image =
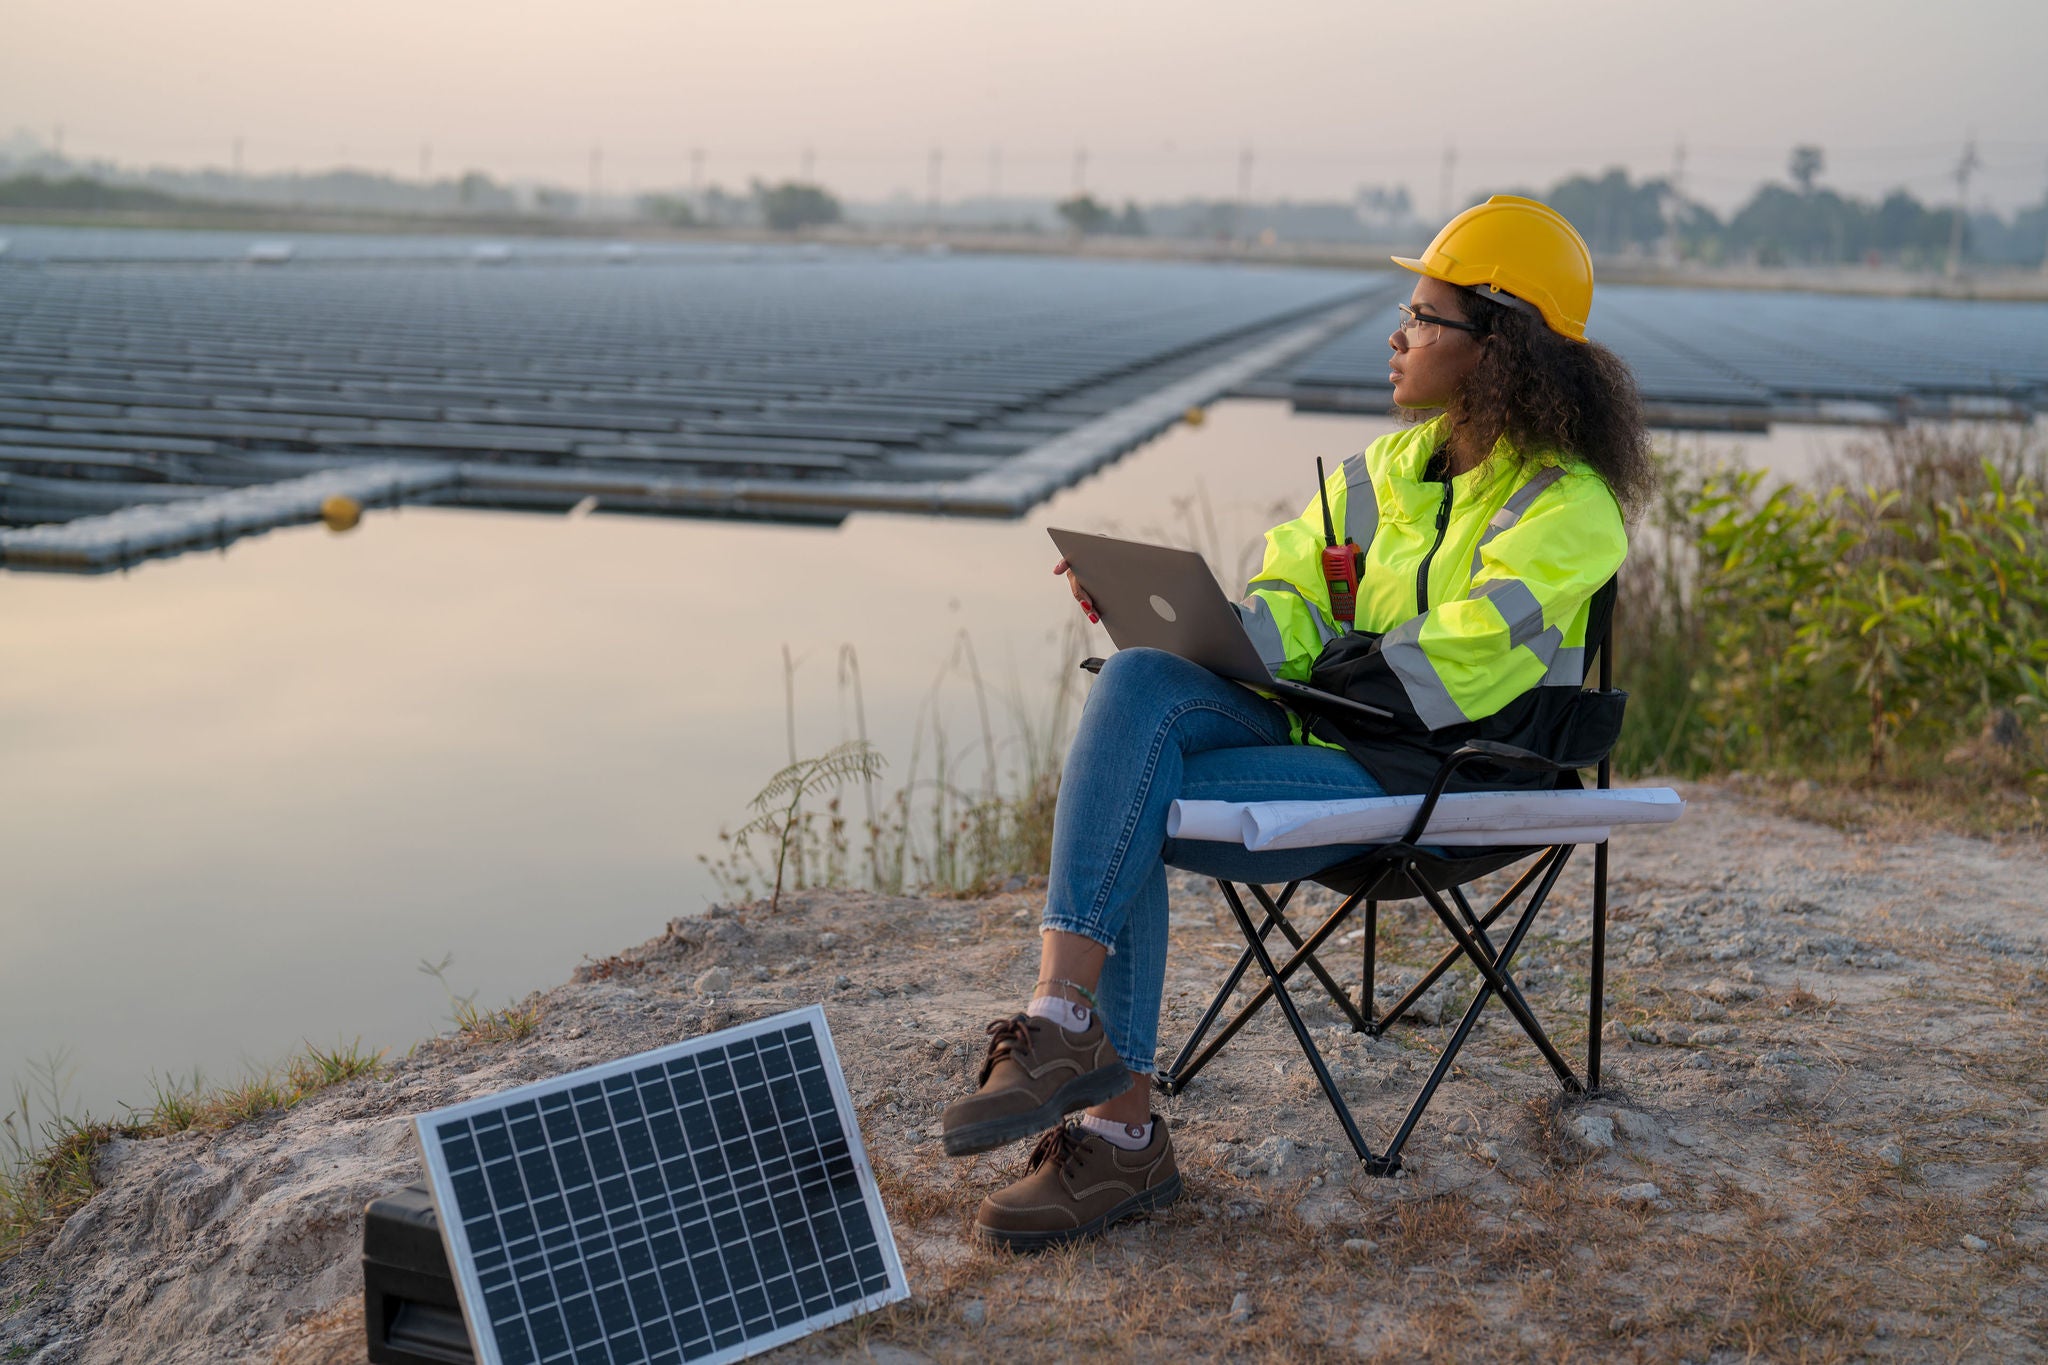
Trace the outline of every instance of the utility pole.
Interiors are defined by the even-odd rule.
[[[928,218],[931,231],[936,232],[939,226],[942,178],[943,150],[935,145],[930,151],[928,161]]]
[[[1457,155],[1454,144],[1446,144],[1443,154],[1440,175],[1440,220],[1447,221],[1452,216],[1454,209],[1453,189],[1454,185],[1454,174]]]
[[[431,142],[426,142],[421,145],[419,158],[420,178],[423,182],[429,181],[431,173],[432,149]]]
[[[1002,149],[1000,145],[991,146],[989,155],[990,199],[999,199],[1001,195],[1002,177]]]
[[[691,166],[690,181],[690,192],[693,200],[699,198],[702,188],[702,175],[706,152],[700,147],[693,147],[688,154]]]
[[[593,144],[590,152],[589,165],[589,192],[588,215],[594,217],[597,213],[602,190],[602,151],[601,144]]]
[[[1679,230],[1684,208],[1684,180],[1687,151],[1685,140],[1682,134],[1675,145],[1666,206],[1667,246],[1669,259],[1676,261],[1680,254]]]
[[[813,183],[815,158],[814,148],[806,146],[802,149],[801,158],[801,176],[802,182],[808,184]]]
[[[1248,224],[1248,205],[1255,163],[1254,149],[1248,144],[1241,145],[1237,165],[1237,178],[1231,235],[1234,239],[1247,240],[1250,235]]]
[[[1072,191],[1077,196],[1085,193],[1088,155],[1085,144],[1077,144],[1074,155]]]
[[[59,161],[63,160],[65,131],[63,123],[56,123],[53,128],[53,149],[54,155]]]
[[[1972,174],[1980,165],[1973,134],[1966,140],[1963,152],[1954,172],[1958,188],[1956,212],[1953,218],[1947,269],[1947,274],[1952,278],[1960,275],[1964,241],[1965,221],[1968,213],[1967,186]]]
[[[233,138],[231,161],[233,174],[238,178],[242,175],[244,162],[243,154],[244,140],[238,135]]]

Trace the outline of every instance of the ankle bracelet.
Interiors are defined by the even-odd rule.
[[[1048,984],[1066,987],[1079,994],[1091,1011],[1100,1012],[1094,993],[1078,983],[1064,978],[1044,978],[1034,983],[1035,986]]]

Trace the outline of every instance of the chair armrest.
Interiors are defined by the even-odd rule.
[[[1502,742],[1485,740],[1472,740],[1455,752],[1442,767],[1439,775],[1445,777],[1463,763],[1477,757],[1483,757],[1507,767],[1525,770],[1561,772],[1571,769],[1573,765],[1557,762],[1529,750]]]
[[[1514,769],[1559,773],[1575,770],[1575,765],[1560,763],[1523,748],[1497,741],[1472,740],[1462,746],[1443,761],[1432,780],[1424,799],[1403,841],[1413,846],[1420,839],[1450,779],[1459,768],[1470,762],[1484,760]]]

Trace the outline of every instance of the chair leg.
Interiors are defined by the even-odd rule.
[[[1408,1112],[1388,1148],[1384,1159],[1398,1164],[1399,1155],[1441,1083],[1449,1074],[1455,1060],[1495,990],[1491,984],[1482,984],[1437,1060],[1422,1090]],[[1497,960],[1502,978],[1506,979],[1506,969],[1544,904],[1550,886],[1546,886],[1533,898],[1516,923]],[[1549,1056],[1548,1039],[1542,1037],[1537,1043]],[[1504,907],[1498,904],[1488,918]],[[1573,1081],[1566,1086],[1571,1089],[1577,1083]]]
[[[1398,1167],[1398,1161],[1390,1166],[1368,1146],[1305,1026],[1291,997],[1284,984],[1283,973],[1274,963],[1234,888],[1224,883],[1226,899],[1268,979],[1268,984],[1317,1079],[1361,1162],[1377,1173],[1389,1173]],[[1337,916],[1333,916],[1309,941],[1317,944],[1334,926]]]
[[[1309,957],[1307,964],[1332,1000],[1351,1022],[1355,1031],[1364,1031],[1364,1021],[1341,986],[1334,980],[1316,957]],[[1304,943],[1302,937],[1285,916],[1281,905],[1275,905],[1261,885],[1246,884],[1296,950]]]
[[[1600,1089],[1601,1039],[1604,999],[1604,968],[1606,944],[1608,845],[1603,842],[1595,845],[1594,859],[1593,914],[1591,951],[1592,956],[1588,1006],[1587,1087],[1590,1092]]]
[[[1463,955],[1463,950],[1455,945],[1444,951],[1436,962],[1387,1012],[1368,1032],[1379,1037],[1403,1016]],[[1488,928],[1507,911],[1527,888],[1549,869],[1551,860],[1568,856],[1568,849],[1553,848],[1528,869],[1478,922]]]
[[[1378,900],[1368,899],[1365,903],[1365,914],[1361,996],[1360,1005],[1366,1026],[1365,1031],[1376,1036],[1381,1030],[1374,1025],[1376,993],[1375,989],[1376,945],[1378,910]]]
[[[1488,924],[1476,916],[1469,902],[1459,887],[1453,886],[1447,889],[1450,896],[1477,940],[1491,954],[1498,958],[1498,951],[1484,932]],[[1525,1010],[1529,1009],[1516,981],[1504,974],[1504,979],[1508,988]],[[1554,851],[1561,859],[1569,856],[1569,847],[1561,846]]]
[[[1247,947],[1240,952],[1237,962],[1220,987],[1174,1061],[1155,1076],[1155,1086],[1165,1094],[1175,1095],[1181,1092],[1201,1068],[1201,1063],[1189,1067],[1190,1060],[1254,959],[1251,949]],[[1295,882],[1287,885],[1258,931],[1262,941],[1278,923],[1278,907],[1284,907],[1299,883]],[[1232,1024],[1226,1036],[1233,1033],[1251,1013],[1248,1007]],[[1203,1058],[1203,1063],[1215,1052],[1213,1048]]]
[[[1168,1077],[1155,1083],[1169,1094],[1178,1094],[1194,1077],[1274,995],[1274,985],[1270,981],[1189,1061],[1200,1034],[1185,1044]],[[1359,899],[1355,894],[1343,903],[1297,947],[1280,971],[1280,980],[1289,980],[1305,962],[1313,962],[1317,952],[1354,909]],[[1242,906],[1234,884],[1220,880],[1216,883],[1232,906]],[[1235,983],[1236,973],[1212,1006],[1203,1028],[1210,1022]],[[1270,922],[1259,929],[1257,951],[1263,954],[1267,933],[1271,926]],[[1248,937],[1247,953],[1253,951]],[[1246,934],[1250,934],[1247,915]]]
[[[1411,862],[1405,871],[1489,987],[1501,995],[1504,1005],[1543,1055],[1566,1090],[1573,1093],[1583,1092],[1584,1086],[1559,1053],[1534,1015],[1515,992],[1491,954],[1470,933],[1440,896],[1423,885]],[[1524,915],[1524,921],[1531,921],[1543,905],[1563,865],[1562,858],[1549,870]]]

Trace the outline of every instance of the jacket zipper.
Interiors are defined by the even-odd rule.
[[[1437,516],[1434,541],[1418,569],[1416,591],[1418,615],[1429,611],[1428,576],[1435,554],[1444,541],[1452,510],[1453,490],[1452,477],[1447,468],[1443,478],[1443,499]]]

